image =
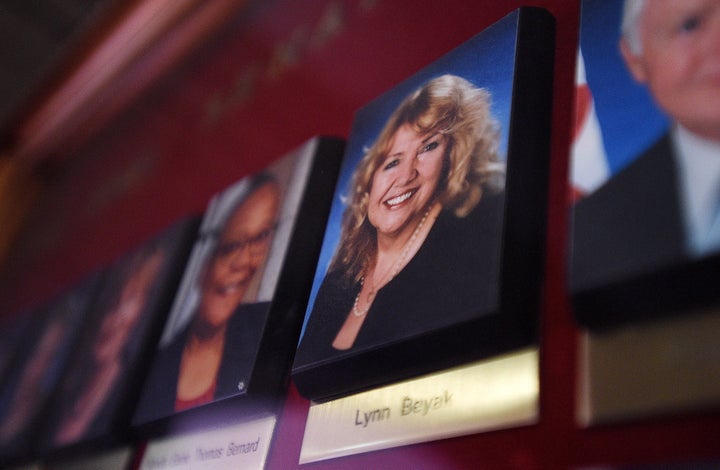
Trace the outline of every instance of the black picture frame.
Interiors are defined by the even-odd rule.
[[[143,439],[194,432],[253,419],[258,416],[274,413],[288,383],[291,360],[301,326],[315,264],[344,147],[344,139],[332,137],[314,137],[257,174],[245,177],[216,195],[210,203],[202,221],[198,239],[194,247],[155,355],[154,361],[133,419],[134,430],[137,437]],[[226,349],[215,383],[216,394],[208,401],[177,412],[168,401],[175,403],[179,369],[177,352],[182,350],[183,335],[189,336],[200,305],[205,272],[211,270],[214,257],[225,252],[226,233],[232,230],[230,221],[256,190],[269,181],[280,188],[281,197],[270,245],[264,259],[255,273],[242,301],[234,309],[228,322],[242,322],[241,330],[228,326],[228,337],[240,349],[240,353]],[[168,362],[175,363],[176,374],[168,379],[163,372]],[[243,252],[249,249],[247,240],[233,242]],[[249,289],[255,289],[253,301],[247,302]],[[221,384],[232,382],[229,387]]]
[[[720,291],[713,281],[720,276],[720,253],[717,249],[700,254],[689,249],[689,224],[685,219],[690,210],[686,202],[692,184],[681,183],[682,164],[676,150],[678,126],[668,112],[662,110],[649,87],[635,81],[621,54],[620,46],[623,2],[619,0],[610,1],[582,0],[578,68],[582,66],[598,125],[597,146],[606,161],[606,167],[580,174],[585,163],[579,151],[574,157],[574,179],[589,177],[603,181],[574,201],[571,213],[568,258],[568,284],[575,317],[581,326],[593,332],[602,332],[633,324],[637,325],[705,309],[720,303]]]
[[[293,367],[293,380],[301,394],[316,401],[323,401],[537,343],[538,316],[544,259],[554,49],[554,19],[546,10],[521,7],[361,109],[356,113],[314,283],[303,332]],[[329,300],[327,311],[340,304],[341,313],[313,314],[314,305],[322,298],[328,266],[341,237],[342,214],[350,192],[349,181],[357,163],[372,145],[390,115],[404,98],[430,81],[448,74],[468,80],[473,86],[487,89],[492,97],[492,112],[500,122],[501,153],[505,154],[504,200],[495,209],[490,238],[498,241],[490,256],[498,261],[489,278],[490,287],[483,301],[464,311],[454,320],[409,333],[399,330],[383,338],[383,333],[343,352],[329,348],[336,331],[324,326],[332,322],[339,328],[343,318],[349,318],[356,290],[361,290],[363,285],[356,281],[352,289],[337,289],[342,300]],[[448,313],[438,303],[454,304],[451,290],[446,297],[431,294],[429,303],[436,306],[427,317],[437,318]],[[465,229],[460,248],[472,248],[483,241],[483,235]],[[449,273],[454,269],[438,257],[437,264],[439,271]],[[418,284],[417,290],[404,295],[422,297],[423,290],[435,288]],[[390,282],[400,283],[401,270]],[[480,290],[484,287],[473,284],[468,288]]]
[[[127,444],[130,439],[130,419],[149,365],[152,354],[172,302],[192,246],[196,239],[201,216],[189,216],[177,222],[103,270],[103,277],[85,320],[85,326],[79,334],[70,360],[54,393],[38,438],[41,453],[49,460],[62,460],[85,453]]]

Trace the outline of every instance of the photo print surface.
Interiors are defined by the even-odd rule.
[[[294,377],[300,391],[314,398],[329,397],[397,378],[421,369],[418,362],[446,363],[447,356],[436,361],[428,355],[444,356],[455,354],[442,349],[458,326],[498,317],[504,302],[502,283],[508,207],[518,203],[507,199],[509,148],[519,146],[511,142],[513,103],[515,76],[517,70],[520,12],[511,14],[358,111],[354,121],[324,241],[294,367]],[[416,356],[416,364],[408,364],[411,349],[420,347],[427,351]],[[440,335],[431,350],[427,349],[436,333]]]
[[[33,311],[32,314],[37,326],[29,337],[27,342],[18,348],[16,360],[9,368],[0,393],[0,461],[27,458],[38,446],[37,434],[41,425],[45,423],[44,415],[53,398],[53,394],[64,373],[87,314],[101,280],[101,274],[94,274],[55,299]]]
[[[570,286],[580,322],[592,328],[603,328],[640,320],[648,320],[718,300],[717,289],[709,281],[720,270],[720,104],[719,55],[720,3],[714,0],[692,2],[650,1],[610,1],[584,0],[582,10],[578,71],[580,120],[573,151],[573,183],[574,189],[570,274]]]
[[[93,444],[114,444],[127,437],[130,423],[129,415],[137,400],[140,385],[147,371],[147,358],[152,352],[167,314],[199,225],[199,217],[190,217],[179,222],[120,259],[107,268],[70,362],[53,397],[53,405],[49,411],[43,431],[43,447],[50,452],[87,442]]]
[[[311,262],[298,249],[310,255],[317,252],[310,243],[292,248],[307,231],[318,224],[324,226],[328,210],[323,208],[322,199],[327,200],[337,172],[341,144],[339,140],[315,138],[257,174],[244,178],[220,193],[210,202],[164,331],[134,419],[134,424],[139,426],[184,412],[207,412],[209,405],[237,397],[249,397],[253,389],[261,388],[270,396],[271,383],[283,383],[282,345],[267,345],[270,340],[287,341],[291,352],[297,336],[290,338],[294,305],[284,305],[299,301],[301,278],[283,281],[283,273],[293,267],[285,268],[285,260],[290,254],[301,267]],[[308,212],[299,213],[308,202],[314,205],[312,215]],[[281,299],[274,301],[278,289],[283,289]]]

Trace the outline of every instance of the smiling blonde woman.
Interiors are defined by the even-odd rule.
[[[391,115],[376,141],[363,157],[354,172],[343,218],[339,245],[317,296],[298,353],[298,361],[309,362],[400,339],[468,319],[496,305],[503,206],[504,167],[497,153],[499,135],[497,122],[490,113],[490,93],[457,76],[443,75],[429,81],[406,98]]]

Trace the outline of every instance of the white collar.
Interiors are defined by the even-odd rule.
[[[680,176],[679,180],[680,196],[683,204],[687,239],[689,247],[693,252],[700,254],[701,241],[712,223],[720,197],[720,142],[707,140],[696,135],[679,125],[675,125],[672,131],[672,138]]]

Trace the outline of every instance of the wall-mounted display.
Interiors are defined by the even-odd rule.
[[[105,271],[104,278],[73,353],[72,358],[53,397],[45,422],[42,441],[45,452],[65,453],[81,451],[85,448],[98,449],[100,445],[116,444],[127,438],[131,414],[151,356],[180,280],[188,255],[197,234],[200,217],[191,217],[178,223],[119,260]]]
[[[362,108],[356,114],[329,221],[307,311],[306,322],[293,367],[293,377],[301,394],[316,400],[328,399],[533,343],[535,339],[544,244],[552,88],[554,21],[547,12],[537,9],[519,9]]]
[[[719,301],[720,293],[714,280],[720,275],[720,90],[717,49],[720,8],[716,2],[660,2],[652,8],[645,2],[584,0],[582,7],[579,65],[578,124],[572,169],[576,200],[572,213],[570,288],[578,321],[589,329],[601,329],[682,312]]]
[[[716,339],[720,330],[720,316],[716,313],[720,294],[715,284],[720,272],[720,238],[713,227],[720,194],[720,91],[718,50],[720,34],[720,5],[717,1],[669,2],[583,0],[577,71],[577,122],[572,164],[573,204],[569,278],[574,310],[579,323],[586,328],[579,343],[577,421],[584,426],[715,408],[720,400],[720,377]]]
[[[171,468],[179,470],[188,470],[200,468],[224,469],[262,469],[266,467],[268,453],[271,446],[276,422],[275,416],[266,416],[256,420],[244,420],[237,423],[193,433],[165,436],[150,440],[145,447],[138,469],[147,470]]]
[[[142,433],[163,434],[166,425],[171,424],[173,432],[237,422],[240,418],[236,410],[242,407],[245,417],[271,409],[287,377],[308,294],[342,152],[343,144],[339,139],[315,138],[259,173],[242,179],[213,198],[203,219],[199,234],[162,336],[134,418]]]
[[[299,462],[306,463],[412,444],[535,424],[539,417],[539,351],[535,345],[526,349],[496,356],[369,390],[338,399],[311,404],[307,416]]]
[[[44,414],[54,391],[68,363],[69,358],[100,281],[102,274],[95,274],[32,314],[38,319],[37,327],[26,343],[18,350],[16,359],[10,367],[0,393],[0,462],[26,458],[36,449],[38,428],[44,423]]]

